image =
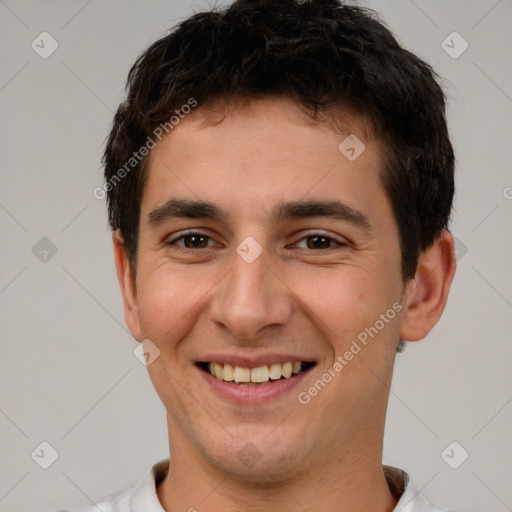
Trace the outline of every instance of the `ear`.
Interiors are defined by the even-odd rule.
[[[123,300],[125,320],[132,335],[137,341],[141,341],[139,316],[138,312],[136,283],[135,276],[131,268],[124,242],[119,230],[116,230],[112,236],[117,276]]]
[[[445,307],[450,287],[455,273],[456,265],[453,236],[446,230],[444,230],[432,245],[419,255],[417,268],[415,276],[406,285],[405,311],[399,336],[406,341],[416,341],[424,338],[438,321]]]

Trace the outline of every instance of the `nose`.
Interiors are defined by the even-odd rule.
[[[279,269],[270,257],[264,252],[250,263],[244,260],[238,253],[234,252],[231,259],[231,270],[219,284],[217,291],[212,300],[210,311],[211,320],[218,325],[229,330],[232,335],[240,339],[256,339],[262,336],[273,327],[282,326],[289,322],[293,312],[293,298],[289,288],[278,276]]]

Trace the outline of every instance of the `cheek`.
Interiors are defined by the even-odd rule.
[[[369,287],[366,282],[356,276],[361,273],[360,269],[344,267],[335,268],[326,268],[316,267],[312,268],[302,267],[300,271],[288,272],[283,277],[292,292],[298,308],[297,314],[306,318],[314,327],[329,346],[330,358],[334,357],[336,353],[344,350],[344,345],[349,344],[353,335],[364,325],[365,319],[369,316],[367,298],[362,290]]]
[[[191,330],[204,306],[210,299],[213,292],[220,279],[219,272],[214,272],[206,266],[194,265],[172,265],[167,262],[159,265],[148,266],[146,271],[141,273],[138,291],[138,308],[142,334],[146,338],[154,339],[158,343],[165,342],[166,347],[174,345]]]
[[[192,310],[199,294],[192,284],[177,272],[173,273],[162,267],[141,275],[141,285],[138,290],[138,307],[142,333],[143,337],[161,341],[169,333],[182,325],[188,313]]]
[[[336,269],[315,269],[310,272],[302,272],[289,277],[295,296],[311,320],[329,341],[336,354],[343,353],[347,350],[353,341],[359,338],[365,341],[365,333],[368,340],[385,337],[394,338],[398,316],[392,306],[400,300],[400,289],[398,276],[391,272],[371,271],[354,267]],[[385,315],[385,321],[381,319],[381,315]]]
[[[151,273],[144,276],[141,279],[142,284],[138,290],[138,302],[139,314],[141,321],[141,326],[145,337],[150,337],[163,328],[166,324],[173,323],[175,317],[180,315],[179,309],[176,308],[176,297],[178,293],[176,287],[170,285],[168,276]],[[170,307],[171,303],[174,307]]]

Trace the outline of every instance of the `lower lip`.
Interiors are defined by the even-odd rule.
[[[306,376],[314,367],[307,369],[296,375],[289,378],[273,381],[269,384],[264,384],[252,386],[248,386],[233,384],[219,380],[200,368],[196,368],[213,392],[222,398],[238,404],[258,404],[272,401],[290,392],[300,384]]]

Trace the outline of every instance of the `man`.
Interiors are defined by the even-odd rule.
[[[119,492],[80,511],[136,512],[219,511],[442,511],[416,491],[403,471],[382,466],[383,431],[395,356],[405,342],[424,338],[442,315],[455,269],[453,239],[447,229],[453,194],[453,153],[446,127],[443,94],[429,66],[397,44],[390,32],[368,11],[331,0],[239,0],[225,10],[196,14],[154,44],[138,60],[129,74],[127,100],[118,108],[105,152],[105,179],[117,271],[128,327],[141,346],[152,381],[167,411],[170,458],[153,466],[135,488]]]

